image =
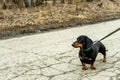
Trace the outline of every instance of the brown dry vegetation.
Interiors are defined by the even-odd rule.
[[[116,18],[120,18],[120,1],[118,0],[114,1],[106,0],[100,0],[102,1],[84,2],[79,2],[78,4],[77,11],[76,8],[77,3],[73,4],[58,4],[55,6],[53,6],[50,4],[44,7],[45,6],[39,7],[29,8],[25,9],[27,8],[21,10],[17,9],[8,9],[4,10],[0,9],[0,38],[7,36],[15,35],[20,34],[29,33],[33,33],[42,31],[46,31],[52,29],[68,27],[70,27],[81,24],[91,23],[99,21],[108,20]]]

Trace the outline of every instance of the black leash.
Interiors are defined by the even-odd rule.
[[[101,41],[115,33],[120,30],[120,28],[117,28],[117,29],[107,35],[98,41]]]
[[[94,41],[93,45],[94,44],[97,42],[101,41],[115,33],[120,30],[120,28],[117,28],[117,29],[107,35],[101,39],[97,41]],[[92,48],[91,47],[85,50],[82,51],[88,51]],[[106,51],[108,51],[107,49]]]

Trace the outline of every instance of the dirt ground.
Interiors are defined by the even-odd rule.
[[[53,6],[50,4],[45,7],[46,6],[30,8],[20,10],[18,9],[14,9],[0,10],[0,38],[17,35],[19,34],[34,33],[45,31],[48,31],[52,29],[64,28],[69,27],[73,27],[77,25],[87,24],[92,23],[109,20],[113,19],[117,19],[120,18],[120,1],[118,0],[100,0],[102,1],[86,2],[82,2],[75,4],[69,5],[71,4],[58,4],[55,6]],[[76,5],[78,4],[78,6],[76,9]]]

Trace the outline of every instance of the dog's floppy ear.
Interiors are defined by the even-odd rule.
[[[86,37],[85,38],[85,49],[90,48],[93,44],[93,42],[90,38]]]

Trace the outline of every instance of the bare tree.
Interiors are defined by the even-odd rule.
[[[44,0],[44,4],[47,5],[47,0]]]
[[[18,6],[20,9],[24,7],[25,7],[24,0],[18,0]]]
[[[2,0],[0,1],[3,9],[9,8],[8,3],[11,1],[6,0]]]
[[[75,0],[76,8],[76,12],[78,16],[79,10],[79,0]]]
[[[56,0],[53,0],[53,6],[55,6],[56,2]]]
[[[61,0],[61,4],[64,4],[65,2],[65,0]]]
[[[92,2],[94,0],[85,0],[88,2]]]
[[[68,0],[68,4],[72,4],[73,2],[73,0]]]

